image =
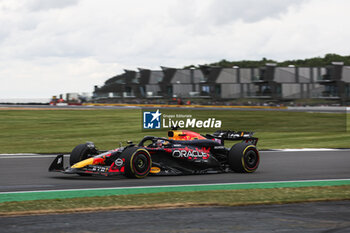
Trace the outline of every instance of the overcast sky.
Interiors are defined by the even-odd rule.
[[[146,0],[0,0],[0,98],[25,98],[50,97],[61,93],[74,92],[93,92],[93,85],[102,85],[107,79],[128,69],[146,68],[158,70],[160,66],[181,67],[186,65],[216,62],[222,59],[235,60],[268,58],[277,60],[296,59],[323,56],[327,53],[350,54],[350,1],[346,0]]]

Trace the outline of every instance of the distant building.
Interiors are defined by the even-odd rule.
[[[125,70],[123,74],[118,75],[108,79],[102,87],[95,86],[95,90],[93,96],[96,101],[109,99],[123,100],[124,99],[167,99],[176,97],[183,98],[209,98],[215,100],[222,100],[246,98],[255,98],[284,101],[285,100],[308,99],[316,98],[327,99],[334,99],[342,101],[350,101],[350,66],[345,66],[341,63],[335,63],[326,67],[279,67],[274,64],[267,64],[263,67],[257,68],[241,68],[237,67],[227,68],[203,66],[197,69],[180,69],[163,67],[159,70],[140,69],[136,71]]]
[[[273,64],[267,64],[266,66],[259,69],[259,74],[253,77],[253,83],[259,88],[256,92],[256,98],[287,99],[301,99],[318,98],[322,96],[322,92],[325,88],[317,82],[322,74],[325,73],[325,69],[320,67],[319,68],[303,67],[277,67]]]
[[[321,85],[324,87],[321,96],[323,98],[337,99],[344,100],[350,100],[350,66],[343,66],[343,63],[335,62],[330,66],[326,66],[325,70],[317,81]]]

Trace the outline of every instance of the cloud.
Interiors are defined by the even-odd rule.
[[[54,58],[49,58],[43,59],[34,59],[31,63],[21,60],[13,60],[6,62],[2,62],[0,66],[0,81],[3,85],[0,86],[0,98],[14,98],[16,97],[23,98],[27,97],[34,98],[50,97],[54,95],[71,92],[92,92],[95,84],[103,84],[107,77],[115,73],[116,70],[121,70],[126,67],[113,63],[101,63],[93,58],[72,59]]]
[[[269,0],[265,1],[257,0],[147,0],[103,0],[99,1],[91,0],[72,1],[20,0],[0,1],[0,97],[33,96],[39,97],[72,91],[76,92],[92,90],[94,85],[101,85],[107,79],[127,69],[135,69],[139,67],[157,69],[161,66],[180,67],[191,64],[200,64],[213,62],[223,59],[233,60],[271,58],[280,60],[322,56],[327,53],[350,54],[348,43],[350,39],[349,23],[350,17],[347,11],[350,7],[350,2],[345,0]]]
[[[307,2],[306,0],[263,0],[265,1],[257,0],[247,0],[243,1],[237,0],[222,0],[220,1],[212,1],[210,5],[207,9],[207,15],[217,24],[226,24],[236,20],[241,20],[247,22],[256,22],[268,18],[273,18],[278,17],[287,12],[289,7],[294,6]]]
[[[64,8],[75,5],[77,4],[79,0],[59,0],[55,1],[45,0],[27,0],[25,3],[25,5],[29,10],[34,11],[43,11],[53,9],[59,9]]]

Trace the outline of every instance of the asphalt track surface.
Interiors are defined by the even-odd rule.
[[[4,217],[0,218],[0,232],[14,233],[19,232],[105,232],[140,232],[144,233],[149,232],[240,232],[248,233],[257,232],[265,233],[274,232],[301,232],[305,233],[316,232],[326,232],[331,233],[350,232],[350,201],[343,201],[341,202],[330,202],[298,204],[236,207],[216,207],[177,209],[172,209],[128,211],[118,211],[87,213],[54,215],[34,216]]]
[[[44,190],[79,189],[148,186],[175,185],[200,184],[233,183],[254,182],[283,181],[310,180],[339,179],[350,179],[350,150],[332,150],[328,151],[261,151],[261,162],[257,172],[250,174],[229,173],[219,174],[179,176],[150,176],[144,179],[128,179],[122,176],[108,177],[83,177],[76,175],[70,175],[59,173],[49,173],[48,168],[55,156],[53,155],[0,155],[0,192],[31,191]],[[65,156],[65,163],[68,167],[68,156]]]
[[[213,207],[146,210],[118,211],[66,214],[56,214],[32,216],[0,217],[0,232],[133,232],[242,232],[246,233],[257,232],[350,232],[350,201],[308,203],[279,205],[264,205],[233,207]],[[127,179],[123,177],[80,177],[76,175],[67,175],[59,173],[50,173],[46,170],[55,156],[49,155],[0,155],[0,192],[66,189],[143,186],[227,183],[304,180],[343,179],[350,179],[350,150],[333,150],[329,151],[261,151],[261,163],[259,169],[254,174],[240,174],[236,173],[187,176],[149,177],[141,180]],[[69,157],[65,157],[67,162]]]

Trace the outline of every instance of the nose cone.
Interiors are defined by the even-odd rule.
[[[92,158],[88,158],[90,159],[86,159],[77,163],[70,167],[73,168],[82,168],[88,165],[93,165],[94,161],[94,159]]]

